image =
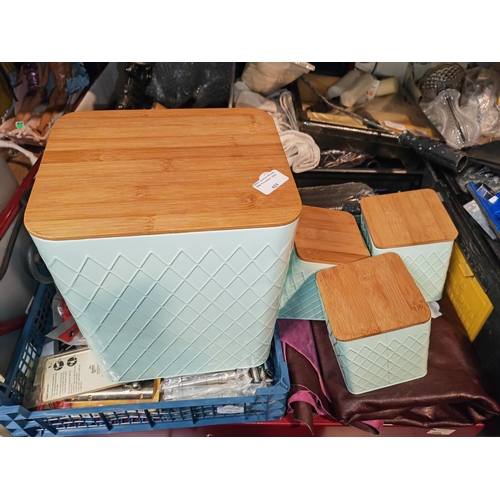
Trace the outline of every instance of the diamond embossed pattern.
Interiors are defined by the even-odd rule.
[[[436,301],[441,299],[446,278],[453,247],[453,241],[420,245],[390,249],[379,249],[374,246],[368,231],[364,218],[362,216],[361,221],[361,230],[372,257],[387,252],[393,252],[399,254],[423,295],[426,301]]]
[[[283,307],[279,310],[278,317],[284,319],[322,320],[324,320],[324,315],[320,297],[316,282],[316,274],[314,273],[305,280],[299,275],[295,275],[302,283],[296,292],[290,296],[288,300]]]
[[[326,323],[330,340],[334,349],[347,389],[354,394],[360,394],[416,379],[426,375],[430,332],[430,321],[422,325],[417,325],[396,331],[348,342],[338,341],[333,334],[330,323],[326,317]]]
[[[279,318],[284,319],[324,320],[324,316],[323,309],[315,277],[318,270],[333,266],[305,262],[299,259],[294,249],[292,249],[289,266],[280,302]]]
[[[88,249],[84,241],[52,242],[37,240],[37,245],[73,315],[108,378],[115,381],[131,381],[249,367],[263,363],[268,356],[295,230],[296,223],[280,228],[218,232],[147,236],[136,238],[112,238],[105,240],[88,240]]]

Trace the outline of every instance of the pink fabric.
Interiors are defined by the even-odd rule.
[[[379,434],[383,428],[384,422],[383,420],[365,420],[367,421],[363,421],[363,423],[371,427],[377,431]]]
[[[322,374],[320,368],[313,334],[310,320],[295,320],[279,319],[277,323],[286,363],[286,344],[302,355],[311,365],[317,373],[319,383],[324,396],[331,402],[325,387]],[[288,400],[288,410],[293,412],[291,405],[294,402],[300,401],[310,404],[318,415],[334,417],[323,407],[319,396],[302,385],[303,388],[291,396]],[[384,424],[384,420],[371,420],[362,422],[375,430],[379,434]]]
[[[294,320],[278,319],[278,325],[279,333],[282,344],[287,344],[305,357],[311,364],[317,374],[322,391],[329,401],[330,400],[325,389],[322,376],[320,370],[310,321],[306,320]],[[286,348],[282,349],[286,354]]]
[[[307,389],[299,391],[291,396],[288,400],[288,404],[289,412],[293,412],[291,404],[297,401],[301,401],[310,404],[318,415],[323,416],[332,417],[323,407],[319,398],[311,391]]]

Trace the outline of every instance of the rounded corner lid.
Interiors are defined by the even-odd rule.
[[[454,241],[458,237],[458,232],[452,220],[436,192],[430,188],[363,198],[360,203],[362,213],[372,240],[375,247],[383,249],[434,243]]]
[[[353,215],[347,212],[304,205],[299,220],[295,237],[295,248],[298,256],[302,261],[336,265],[342,264],[369,257],[370,255]]]
[[[303,206],[273,119],[265,111],[249,108],[222,108],[215,109],[137,110],[91,111],[70,113],[60,118],[52,128],[26,211],[26,225],[31,235],[48,240],[64,240],[272,227],[289,225],[298,219]],[[268,195],[253,187],[263,173],[276,171],[289,178]]]
[[[318,287],[333,334],[338,341],[350,341],[426,323],[430,320],[431,315],[429,307],[399,255],[389,252],[377,256],[319,271],[316,276]]]

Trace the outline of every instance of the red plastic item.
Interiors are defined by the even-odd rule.
[[[24,315],[18,317],[0,322],[0,336],[4,335],[9,333],[23,328],[28,316]]]
[[[292,415],[288,414],[280,420],[267,422],[256,422],[244,424],[222,425],[173,429],[130,433],[124,433],[110,434],[109,437],[313,437],[306,425],[294,422]],[[448,436],[457,437],[475,437],[484,429],[484,424],[478,424],[474,426],[443,428],[426,428],[391,425],[385,424],[379,436],[392,437],[444,437]],[[378,437],[372,434],[317,416],[314,420],[315,437]]]
[[[4,209],[0,214],[0,240],[4,236],[20,209],[20,200],[25,191],[32,187],[36,175],[41,161],[41,156],[31,169],[19,187],[14,195]]]

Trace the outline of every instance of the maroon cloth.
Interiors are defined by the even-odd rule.
[[[377,429],[365,422],[379,419],[392,424],[426,427],[453,427],[474,425],[500,414],[500,406],[488,393],[487,384],[475,353],[451,304],[446,297],[440,301],[442,316],[432,321],[427,375],[423,378],[359,395],[350,394],[347,390],[329,338],[325,321],[311,321],[319,366],[326,392],[322,395],[317,373],[305,357],[287,345],[286,352],[292,385],[290,397],[305,387],[315,393],[327,413],[343,424],[359,428],[371,433],[377,433]],[[292,404],[295,419],[305,423],[313,430],[313,407],[304,401]]]
[[[292,363],[300,366],[299,373],[305,374],[312,367],[316,375],[311,372],[306,385],[292,381],[293,391],[288,400],[288,409],[295,414],[296,420],[304,421],[313,434],[312,409],[316,414],[334,419],[331,413],[329,397],[325,387],[317,355],[315,342],[310,321],[298,320],[288,320],[280,319],[278,324],[285,360],[289,363],[289,355],[292,359]],[[382,427],[384,421],[370,421],[364,423],[378,433]],[[296,415],[303,415],[303,420]],[[328,401],[324,401],[325,396]]]
[[[287,345],[293,348],[308,360],[318,375],[318,379],[322,392],[328,397],[321,375],[314,338],[312,332],[311,321],[297,320],[279,319],[277,323],[282,344]],[[285,362],[287,360],[287,350],[284,349]]]

